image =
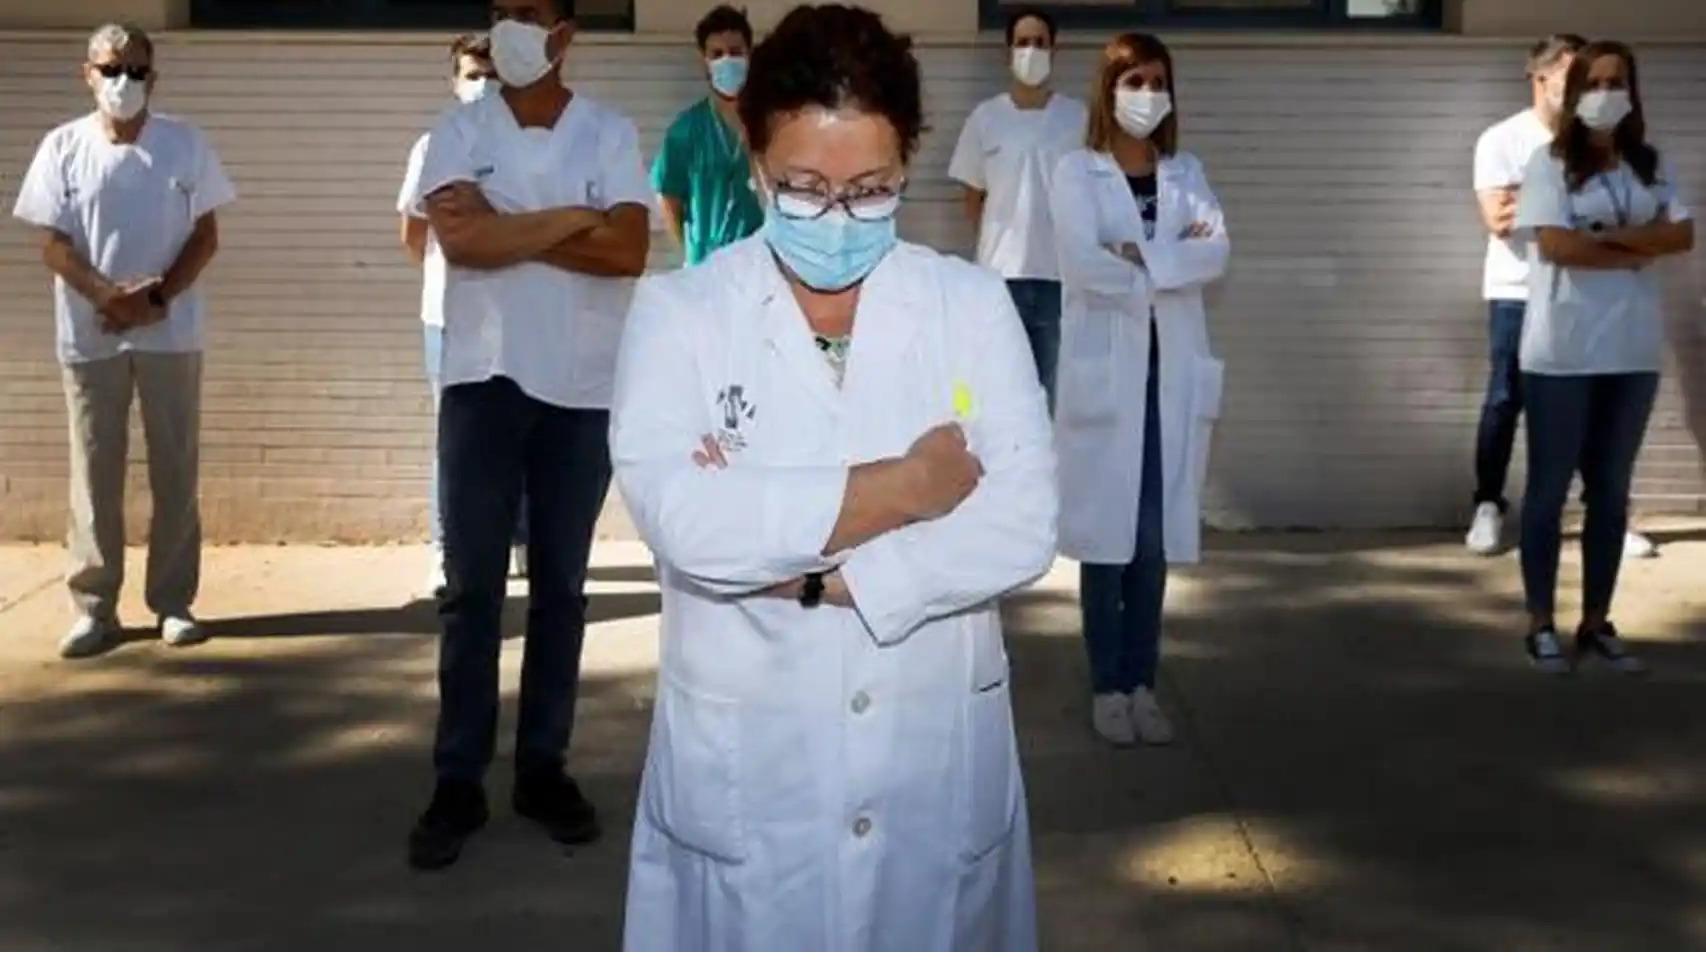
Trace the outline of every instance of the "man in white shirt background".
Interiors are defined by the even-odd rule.
[[[524,490],[529,503],[529,600],[516,741],[513,807],[563,843],[587,843],[599,834],[596,813],[565,769],[585,625],[584,580],[594,529],[609,483],[608,423],[617,349],[635,278],[643,272],[648,254],[651,190],[632,121],[566,87],[560,70],[574,33],[572,0],[493,0],[491,42],[501,92],[451,110],[430,134],[416,200],[448,262],[439,447],[441,462],[447,584],[441,606],[440,711],[434,757],[437,779],[433,800],[409,837],[409,860],[418,870],[447,867],[488,817],[482,780],[495,748],[499,658],[509,539]]]
[[[416,213],[414,204],[430,134],[423,134],[411,148],[398,203],[402,244],[415,263],[424,269],[421,309],[424,343],[424,365],[436,412],[442,383],[442,370],[446,261],[425,217]],[[451,89],[460,103],[474,102],[494,91],[498,85],[492,63],[489,38],[467,34],[456,37],[450,47]],[[430,489],[430,529],[434,552],[428,579],[428,595],[436,595],[444,588],[443,527],[439,499],[439,468],[435,442]],[[520,575],[526,576],[526,512],[524,496],[513,541],[512,568]]]
[[[43,261],[54,275],[57,346],[70,422],[70,592],[79,617],[60,645],[65,658],[96,656],[117,646],[122,635],[116,608],[124,574],[124,495],[132,397],[138,397],[146,444],[152,507],[144,596],[167,645],[185,646],[207,638],[190,611],[199,586],[201,535],[198,495],[203,309],[197,281],[218,250],[217,209],[236,199],[234,190],[207,138],[195,126],[148,109],[157,81],[152,40],[139,28],[107,24],[92,34],[83,71],[98,109],[47,134],[21,185],[13,215],[41,230]]]
[[[1083,144],[1089,115],[1082,101],[1056,93],[1050,86],[1057,29],[1053,17],[1038,8],[1021,8],[1010,15],[1005,29],[1013,80],[1009,90],[978,105],[966,121],[949,166],[949,176],[963,185],[967,216],[978,230],[978,262],[1004,276],[1025,327],[1052,410],[1062,308],[1058,254],[1050,213],[1049,187],[1058,158]]]
[[[1477,434],[1475,513],[1465,544],[1475,553],[1489,556],[1502,548],[1504,522],[1510,506],[1504,494],[1514,440],[1523,405],[1518,355],[1529,296],[1528,244],[1512,236],[1523,173],[1534,153],[1551,145],[1563,103],[1565,78],[1576,53],[1587,41],[1575,34],[1557,34],[1539,40],[1530,50],[1527,71],[1533,104],[1489,128],[1478,139],[1474,160],[1474,187],[1483,221],[1489,234],[1482,292],[1488,305],[1491,370]],[[1626,553],[1643,557],[1657,553],[1649,540],[1633,530],[1627,536]]]

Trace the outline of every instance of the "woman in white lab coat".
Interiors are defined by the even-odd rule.
[[[1081,602],[1091,671],[1093,727],[1103,738],[1118,745],[1170,742],[1173,729],[1153,694],[1168,564],[1198,561],[1201,502],[1212,427],[1219,414],[1223,367],[1210,350],[1202,299],[1203,286],[1224,273],[1230,246],[1221,208],[1196,157],[1180,151],[1173,64],[1167,48],[1154,36],[1132,33],[1115,38],[1104,50],[1095,82],[1086,147],[1061,159],[1052,188],[1065,298],[1056,418],[1062,504],[1060,531],[1062,551],[1082,563]]]
[[[625,938],[629,949],[1034,949],[1036,939],[1028,831],[997,600],[1045,572],[1055,552],[1055,468],[1045,402],[1023,329],[999,276],[896,239],[895,216],[922,124],[918,69],[907,42],[867,11],[825,5],[795,9],[754,52],[740,107],[768,217],[763,231],[690,269],[641,283],[622,348],[612,431],[613,464],[625,501],[657,559],[663,597],[660,677],[633,843]]]

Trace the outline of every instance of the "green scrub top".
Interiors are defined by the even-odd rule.
[[[708,97],[679,115],[668,129],[651,171],[653,188],[661,195],[683,202],[684,212],[683,234],[687,265],[697,264],[717,249],[754,234],[763,224],[764,214],[750,183],[752,175],[747,154],[737,133],[728,127]]]

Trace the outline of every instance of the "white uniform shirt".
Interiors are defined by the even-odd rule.
[[[212,147],[199,129],[175,118],[151,113],[134,145],[110,143],[98,115],[91,114],[58,127],[43,140],[22,183],[13,214],[20,220],[64,234],[97,271],[116,283],[162,277],[177,259],[199,218],[235,199],[235,191]],[[172,353],[200,351],[203,344],[203,305],[199,288],[186,289],[171,301],[166,320],[115,335],[103,332],[95,306],[59,277],[54,278],[58,360],[66,365],[108,359],[126,351]]]
[[[1554,136],[1533,109],[1526,109],[1485,130],[1479,139],[1475,150],[1473,184],[1477,192],[1522,185],[1529,161],[1535,153],[1551,143]],[[1527,300],[1529,272],[1526,245],[1518,238],[1489,236],[1484,271],[1483,293],[1486,300]]]
[[[1083,102],[1055,93],[1041,110],[1020,110],[1006,93],[982,102],[968,118],[949,165],[950,178],[987,193],[979,234],[978,262],[1009,279],[1059,280],[1060,276],[1057,247],[1051,219],[1049,189],[1058,159],[1083,144],[1089,118]]]
[[[533,398],[564,408],[607,409],[612,397],[616,354],[633,289],[633,280],[595,277],[529,261],[493,271],[448,267],[444,299],[445,341],[443,380],[446,387],[506,376]],[[652,194],[632,121],[577,93],[552,129],[519,127],[506,101],[499,95],[451,108],[430,135],[413,210],[423,210],[424,197],[451,183],[468,182],[477,185],[498,213],[519,213],[574,205],[608,209],[627,202],[651,208]]]
[[[426,236],[423,264],[423,285],[421,303],[421,321],[428,326],[442,328],[445,324],[443,303],[446,286],[447,263],[434,233],[429,229]],[[398,201],[398,212],[404,216],[420,218],[420,212],[416,206],[421,174],[430,135],[422,135],[416,142],[410,152]]]
[[[1671,172],[1662,164],[1654,185],[1646,186],[1626,163],[1614,171],[1590,178],[1578,193],[1568,192],[1562,160],[1541,152],[1530,163],[1518,210],[1517,228],[1529,244],[1532,283],[1520,354],[1521,368],[1526,372],[1549,375],[1577,375],[1660,371],[1663,347],[1662,294],[1658,269],[1614,270],[1560,267],[1542,258],[1533,239],[1538,227],[1557,227],[1588,231],[1690,219],[1690,214],[1679,199]]]

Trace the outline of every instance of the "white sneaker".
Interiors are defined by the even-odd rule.
[[[1137,732],[1133,724],[1131,708],[1131,698],[1125,694],[1095,694],[1092,703],[1092,719],[1095,732],[1109,743],[1118,746],[1131,746],[1137,741]]]
[[[116,619],[85,616],[80,616],[63,638],[59,646],[59,655],[65,659],[80,659],[98,656],[116,648],[121,642],[121,626]]]
[[[1561,676],[1572,672],[1572,662],[1565,654],[1560,640],[1554,628],[1548,627],[1525,637],[1525,645],[1531,661],[1543,673]]]
[[[528,555],[528,547],[524,544],[513,545],[511,552],[511,576],[518,578],[525,578],[529,576]]]
[[[1484,502],[1477,506],[1471,527],[1465,539],[1466,546],[1471,552],[1481,556],[1489,556],[1497,553],[1501,546],[1504,517],[1503,512],[1496,503]]]
[[[1172,743],[1175,737],[1173,726],[1155,697],[1153,691],[1147,687],[1138,687],[1131,696],[1131,716],[1136,733],[1145,744],[1158,746]]]
[[[207,630],[187,612],[181,615],[163,616],[160,621],[161,640],[168,646],[178,648],[193,646],[206,642],[209,637]]]
[[[1659,556],[1658,547],[1649,538],[1634,530],[1628,530],[1624,542],[1624,554],[1625,558],[1642,559],[1652,559]]]

